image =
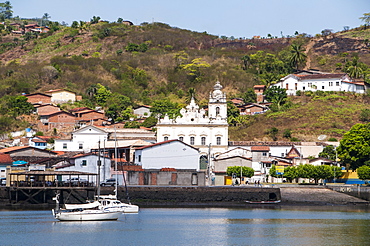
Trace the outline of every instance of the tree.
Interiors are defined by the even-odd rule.
[[[331,160],[334,160],[335,161],[337,156],[336,155],[336,151],[334,146],[333,145],[329,145],[325,147],[324,147],[323,151],[319,153],[319,157],[322,157],[327,158]]]
[[[32,104],[28,102],[27,103],[28,98],[24,96],[5,96],[1,98],[0,103],[1,107],[0,108],[0,114],[15,117],[25,114],[28,115],[32,112],[34,108]]]
[[[342,139],[338,148],[337,147],[338,156],[344,164],[348,164],[352,170],[356,170],[359,167],[365,165],[370,165],[370,123],[365,124],[357,124],[352,127],[349,131],[345,133]]]
[[[123,21],[123,20],[120,16],[117,21],[117,23],[122,23]]]
[[[250,60],[251,60],[249,55],[244,55],[241,59],[243,62],[243,70],[247,70],[248,69],[250,64]]]
[[[358,18],[363,21],[364,23],[365,21],[365,26],[369,26],[370,24],[370,13],[365,13],[364,12],[363,17]]]
[[[281,107],[286,101],[287,96],[286,91],[285,89],[275,86],[273,86],[269,88],[264,92],[265,98],[268,102],[272,102],[276,107],[276,108],[278,112],[281,108]]]
[[[177,103],[173,103],[167,98],[165,99],[157,100],[153,103],[151,108],[150,109],[151,112],[153,117],[159,117],[163,118],[166,114],[170,117],[169,118],[173,119],[180,115],[180,109],[178,104]]]
[[[227,104],[227,118],[228,124],[235,125],[235,119],[240,116],[240,112],[238,108],[230,101],[228,101]]]
[[[359,58],[360,57],[356,56],[354,57],[353,57],[352,61],[348,61],[345,65],[344,70],[350,77],[355,78],[360,78],[364,77],[364,73],[367,69],[367,65],[361,62],[359,62]]]
[[[370,109],[362,109],[360,115],[359,120],[363,122],[370,122]]]
[[[8,19],[12,18],[13,12],[11,9],[14,8],[10,5],[12,4],[8,1],[3,2],[5,3],[0,3],[0,12],[1,10],[0,15],[1,15],[5,18],[3,19]]]
[[[91,24],[97,24],[100,20],[101,18],[98,16],[93,16],[91,20],[90,21]]]
[[[226,172],[228,176],[232,176],[233,172],[234,173],[239,177],[242,175],[243,177],[247,177],[249,178],[253,176],[254,174],[254,169],[249,167],[241,166],[230,166],[232,167],[227,167],[227,168]]]
[[[191,99],[195,99],[193,100],[197,101],[196,95],[196,91],[194,87],[190,87],[192,88],[189,88],[185,99],[185,101],[188,105],[191,101]]]
[[[251,88],[250,88],[244,93],[243,98],[244,102],[247,103],[255,103],[257,100],[257,96],[253,89]]]
[[[100,105],[103,106],[111,95],[112,94],[110,90],[104,86],[99,83],[98,82],[95,97],[96,102]]]
[[[306,60],[307,55],[303,52],[305,52],[305,50],[302,46],[302,44],[294,43],[290,46],[290,54],[289,59],[292,66],[293,67],[297,70],[298,70],[299,66],[305,62]]]
[[[363,180],[367,180],[370,179],[370,166],[362,166],[357,169],[357,172],[359,179]]]
[[[277,141],[278,137],[277,139],[277,135],[279,130],[275,127],[273,127],[269,129],[266,131],[266,134],[270,136],[273,140],[273,141]]]
[[[49,20],[51,17],[48,13],[44,13],[43,18],[42,16],[42,21],[43,23],[41,24],[45,25],[49,25]]]
[[[293,166],[289,167],[284,168],[284,173],[283,177],[288,178],[286,179],[290,182],[292,182],[292,180],[298,178],[297,168]]]
[[[181,68],[185,71],[186,71],[191,81],[195,81],[200,82],[201,79],[203,74],[203,70],[210,67],[210,64],[209,64],[205,61],[202,60],[202,58],[196,58],[191,61],[191,63],[182,65]]]
[[[106,101],[106,103],[105,103],[108,107],[107,112],[106,110],[106,115],[114,121],[112,122],[119,122],[123,120],[129,120],[129,119],[134,117],[133,112],[131,105],[132,104],[130,98],[126,96],[117,93],[113,93]]]

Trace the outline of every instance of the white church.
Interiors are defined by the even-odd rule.
[[[180,111],[182,116],[175,119],[171,119],[166,115],[163,119],[159,119],[157,126],[157,143],[159,142],[176,139],[199,149],[200,153],[200,169],[207,169],[207,167],[213,168],[207,165],[208,157],[211,156],[215,156],[228,150],[228,134],[227,111],[226,93],[222,92],[222,85],[217,81],[212,92],[210,91],[208,107],[208,115],[205,109],[200,109],[192,97],[191,103]]]

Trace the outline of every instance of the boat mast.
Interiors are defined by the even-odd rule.
[[[98,169],[97,182],[97,189],[98,199],[100,199],[100,168],[101,164],[100,155],[100,139],[98,142],[98,158],[97,165]]]
[[[115,188],[115,196],[117,200],[118,198],[118,177],[117,162],[117,140],[116,125],[114,125],[115,137],[115,170],[116,174],[115,172],[116,177]]]

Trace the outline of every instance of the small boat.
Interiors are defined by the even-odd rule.
[[[97,209],[85,209],[79,208],[81,209],[72,209],[60,210],[56,211],[52,209],[53,216],[57,219],[61,221],[94,221],[113,220],[117,220],[122,213],[123,212],[111,212],[103,210]]]
[[[52,199],[56,201],[56,209],[52,209],[52,213],[55,219],[62,221],[94,221],[113,220],[117,220],[122,213],[123,212],[114,212],[99,208],[100,203],[96,202],[85,204],[72,204],[66,209],[59,209],[59,193]]]
[[[139,206],[122,202],[117,199],[116,196],[112,195],[102,195],[98,197],[97,196],[97,200],[100,204],[100,208],[109,211],[120,211],[124,213],[138,213],[139,211]]]
[[[132,213],[138,213],[139,211],[139,206],[125,203],[123,203],[116,198],[116,196],[112,195],[99,195],[101,196],[96,196],[96,200],[92,202],[90,202],[83,204],[65,204],[65,208],[70,210],[73,209],[80,209],[78,208],[87,209],[92,209],[97,207],[98,209],[107,211],[111,212]]]
[[[276,204],[281,202],[281,200],[276,200],[274,201],[245,201],[246,203],[255,204]]]

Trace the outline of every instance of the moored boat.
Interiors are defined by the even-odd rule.
[[[123,212],[111,212],[103,210],[97,209],[73,209],[61,210],[55,211],[53,208],[52,212],[54,217],[59,220],[62,221],[94,221],[113,220],[117,220],[122,213]]]

